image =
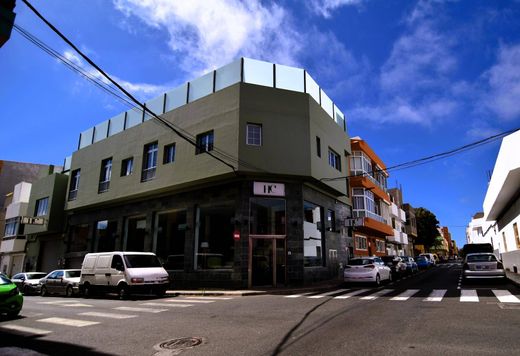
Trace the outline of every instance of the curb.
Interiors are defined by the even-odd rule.
[[[520,287],[520,274],[517,274],[513,272],[506,271],[506,277],[510,282],[518,287]]]

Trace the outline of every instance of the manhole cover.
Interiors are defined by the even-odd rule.
[[[182,338],[177,338],[165,341],[162,342],[154,346],[154,349],[158,351],[155,355],[157,356],[176,355],[184,350],[189,349],[202,344],[205,340],[201,337],[180,337]]]

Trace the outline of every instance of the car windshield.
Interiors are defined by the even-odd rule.
[[[370,259],[353,259],[348,262],[348,265],[358,266],[363,265],[367,265],[372,263],[374,262]]]
[[[427,260],[426,259],[424,256],[421,256],[417,257],[416,261],[420,262],[419,261],[423,262]]]
[[[124,257],[126,264],[128,268],[138,268],[157,267],[161,267],[160,261],[158,259],[155,255],[124,255]]]
[[[1,275],[0,276],[0,285],[2,285],[11,284],[12,282],[7,278]]]
[[[497,261],[496,257],[493,255],[468,255],[467,258],[467,262],[493,262]]]
[[[44,273],[27,273],[27,278],[30,279],[40,279],[46,276],[48,274]]]
[[[75,270],[73,271],[66,271],[65,274],[67,278],[75,278],[80,277],[80,275],[81,271],[79,270]]]

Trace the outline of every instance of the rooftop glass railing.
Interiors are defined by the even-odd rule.
[[[303,69],[246,58],[241,58],[235,61],[182,85],[146,102],[145,106],[158,115],[170,111],[240,82],[276,88],[309,94],[338,125],[346,132],[347,130],[345,116],[341,111],[320,87],[312,77]],[[149,120],[153,117],[138,107],[135,107],[84,131],[80,134],[78,149],[81,149],[106,138]]]

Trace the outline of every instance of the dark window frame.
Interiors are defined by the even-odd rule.
[[[195,153],[196,155],[211,151],[213,150],[214,144],[214,130],[211,130],[197,135],[196,138],[196,151]]]

